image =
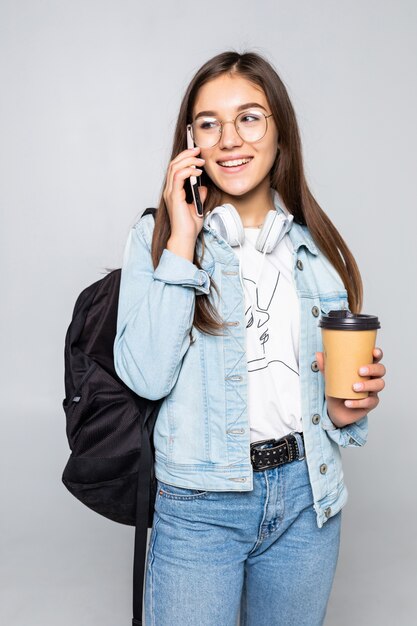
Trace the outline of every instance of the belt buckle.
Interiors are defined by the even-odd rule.
[[[276,440],[272,438],[272,439],[265,440],[261,440],[254,442],[253,441],[250,445],[250,451],[252,466],[254,462],[255,464],[255,450],[256,452],[258,446],[264,444],[273,444]],[[268,469],[269,465],[266,465],[259,468],[254,467],[254,471],[263,471],[264,469]]]
[[[254,448],[261,444],[265,444],[274,443],[276,440],[273,438],[266,440],[261,440],[254,442],[253,441],[250,445],[251,448]]]
[[[251,452],[251,461],[254,462],[255,458],[254,452],[257,446],[264,444],[272,444],[271,450],[280,448],[284,443],[287,450],[288,460],[281,463],[273,463],[270,465],[266,465],[262,467],[254,470],[257,471],[262,471],[266,469],[272,468],[282,464],[291,462],[299,457],[300,451],[298,444],[297,437],[293,434],[297,431],[292,431],[287,435],[278,439],[273,439],[257,441],[250,444]],[[292,435],[294,443],[294,448],[290,443],[288,438]]]
[[[288,457],[288,461],[286,462],[290,462],[294,459],[293,458],[292,450],[286,435],[283,439],[285,441],[287,449]]]

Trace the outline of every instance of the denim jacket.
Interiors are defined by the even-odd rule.
[[[167,249],[163,251],[158,266],[154,270],[150,251],[155,218],[147,214],[137,221],[129,233],[123,257],[114,357],[116,373],[133,391],[146,399],[163,399],[154,430],[155,472],[157,478],[180,487],[219,491],[244,491],[253,489],[253,472],[250,459],[250,430],[247,412],[247,364],[245,346],[244,296],[239,277],[239,260],[232,247],[210,227],[203,226],[205,249],[200,269],[193,263]],[[348,493],[344,481],[340,447],[362,446],[367,442],[368,417],[338,429],[328,417],[324,389],[324,380],[315,360],[315,352],[322,350],[321,332],[318,326],[319,316],[333,309],[348,308],[347,292],[337,272],[316,246],[306,226],[293,223],[289,235],[293,248],[293,277],[300,308],[300,333],[299,366],[304,444],[318,528],[346,504]],[[209,294],[211,277],[217,283],[220,298],[213,289],[209,297],[228,326],[222,336],[215,336],[200,332],[193,325],[195,298],[202,294]],[[282,211],[276,192],[271,190],[276,210]],[[197,253],[201,259],[201,241],[197,239]]]

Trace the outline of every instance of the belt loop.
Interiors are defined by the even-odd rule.
[[[303,438],[299,432],[294,432],[290,433],[293,434],[296,439],[299,452],[299,454],[298,459],[301,460],[305,458],[305,451],[303,442]]]

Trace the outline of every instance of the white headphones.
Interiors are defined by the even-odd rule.
[[[239,214],[235,207],[231,204],[227,203],[214,208],[205,218],[205,224],[214,230],[233,247],[239,245],[243,245],[245,237],[244,228]],[[270,253],[283,238],[290,229],[293,221],[293,215],[286,211],[282,214],[275,209],[269,210],[258,236],[255,245],[257,250],[263,253]]]

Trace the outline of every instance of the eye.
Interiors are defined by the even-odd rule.
[[[239,121],[245,124],[255,124],[261,121],[263,117],[262,113],[256,112],[245,112],[239,117]]]
[[[201,130],[211,130],[216,128],[220,125],[216,118],[201,118],[201,119],[197,121],[197,128]]]

